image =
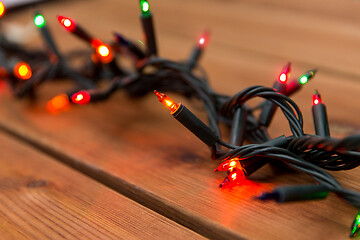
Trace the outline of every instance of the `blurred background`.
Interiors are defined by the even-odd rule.
[[[289,0],[169,0],[154,0],[150,2],[154,18],[160,56],[176,60],[187,58],[201,33],[206,30],[211,32],[209,43],[201,62],[209,76],[212,86],[220,92],[232,94],[248,86],[257,84],[271,86],[282,67],[289,61],[293,62],[292,77],[298,77],[307,70],[317,67],[318,73],[310,84],[293,97],[303,110],[305,117],[305,131],[312,123],[310,108],[311,96],[315,88],[319,90],[329,108],[328,112],[331,125],[339,135],[353,133],[360,125],[359,115],[360,69],[359,55],[360,51],[360,2],[356,0],[305,0],[301,1]],[[42,10],[47,22],[62,52],[78,49],[88,49],[87,45],[64,31],[55,19],[58,14],[72,18],[95,36],[105,41],[112,41],[112,32],[117,31],[134,40],[143,40],[139,16],[139,6],[137,1],[119,0],[84,0],[42,1],[36,4],[29,4],[33,1],[6,0],[5,5],[11,6],[21,2],[28,5],[10,10],[1,20],[2,26],[6,33],[29,47],[42,47],[42,40],[32,23],[33,12],[36,8]]]

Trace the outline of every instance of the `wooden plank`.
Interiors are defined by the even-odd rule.
[[[234,238],[236,234],[250,238],[287,239],[290,235],[297,239],[301,239],[305,236],[320,237],[324,235],[323,228],[327,228],[333,239],[343,238],[347,232],[355,210],[333,196],[326,201],[280,205],[269,203],[264,204],[253,200],[252,197],[261,191],[269,189],[275,184],[295,184],[308,180],[302,175],[282,173],[278,175],[270,169],[265,169],[251,178],[259,183],[250,183],[232,190],[221,190],[216,187],[224,176],[210,171],[218,165],[210,160],[207,148],[175,122],[161,106],[155,108],[156,100],[150,98],[146,101],[129,101],[126,96],[120,95],[103,104],[81,108],[58,115],[48,115],[40,108],[25,106],[22,102],[9,102],[9,96],[2,98],[1,115],[7,116],[7,120],[1,120],[1,126],[20,135],[37,146],[55,155],[61,160],[110,186],[120,192],[178,222],[189,227],[195,227],[203,234],[218,225],[215,232],[209,232],[207,236],[215,238]],[[344,185],[359,190],[359,169],[347,172],[335,174]],[[52,88],[46,88],[43,93],[51,93]],[[337,216],[338,221],[333,221],[333,216]],[[304,230],[303,225],[309,226]]]
[[[2,148],[0,155],[0,233],[1,239],[170,239],[203,239],[199,235],[128,199],[85,176],[74,171],[55,161],[49,157],[0,133],[0,144]]]
[[[197,226],[199,231],[209,230],[213,220],[227,229],[217,228],[218,232],[211,233],[213,237],[233,238],[232,231],[248,238],[287,239],[291,234],[296,240],[308,236],[322,238],[325,227],[334,239],[343,238],[347,232],[354,213],[353,209],[332,196],[328,201],[279,205],[272,203],[263,204],[251,199],[254,195],[273,186],[270,182],[276,184],[292,184],[306,181],[303,175],[285,174],[277,175],[269,169],[265,169],[252,178],[260,183],[252,183],[230,190],[221,190],[216,187],[222,179],[223,175],[212,173],[211,169],[216,167],[216,163],[209,159],[209,153],[203,144],[199,142],[168,116],[161,106],[157,109],[151,106],[157,102],[151,100],[132,103],[132,108],[123,106],[131,103],[125,96],[121,95],[100,106],[86,107],[51,117],[38,108],[27,107],[22,103],[14,103],[2,98],[2,103],[7,105],[6,109],[2,106],[1,115],[7,116],[7,120],[1,120],[1,125],[36,143],[62,160],[96,178],[120,192],[185,225],[188,224]],[[336,174],[344,185],[360,190],[359,181],[359,169],[349,172]],[[121,106],[115,106],[114,102],[121,103]],[[333,221],[333,216],[337,216],[337,221]]]
[[[269,203],[264,204],[251,200],[254,195],[277,184],[293,184],[309,180],[302,175],[281,173],[277,174],[267,167],[251,179],[259,183],[252,182],[232,190],[221,190],[216,188],[224,176],[212,173],[217,164],[210,160],[207,148],[171,118],[153,96],[140,100],[129,100],[125,94],[119,94],[105,103],[76,109],[54,116],[46,114],[43,109],[46,100],[65,89],[64,84],[51,84],[43,88],[40,93],[41,99],[37,106],[27,105],[23,102],[13,102],[7,93],[1,97],[0,113],[7,118],[0,119],[2,127],[48,152],[70,165],[101,181],[122,193],[174,220],[212,238],[232,238],[241,237],[261,239],[283,239],[324,238],[324,229],[327,229],[327,238],[340,239],[347,235],[355,210],[332,196],[326,201],[280,205]],[[253,3],[239,7],[240,0],[220,5],[206,0],[208,15],[204,15],[203,1],[177,1],[153,1],[162,55],[175,59],[185,58],[184,49],[190,49],[194,38],[205,26],[216,26],[209,50],[202,61],[210,76],[215,90],[230,94],[254,84],[270,85],[285,61],[295,59],[295,73],[300,74],[317,63],[326,68],[321,70],[315,80],[295,98],[304,112],[306,132],[313,132],[310,108],[311,94],[314,88],[319,88],[328,107],[330,122],[337,129],[332,129],[335,136],[341,136],[359,131],[360,121],[353,115],[360,110],[360,105],[348,103],[357,101],[360,85],[353,75],[358,73],[356,67],[343,60],[349,57],[355,65],[357,56],[337,50],[349,47],[349,36],[338,31],[330,32],[329,36],[339,33],[338,40],[346,42],[335,48],[337,58],[331,59],[318,58],[334,48],[332,40],[321,49],[311,47],[317,57],[309,57],[303,49],[293,48],[287,44],[281,45],[284,50],[278,56],[274,50],[286,40],[271,32],[285,22],[289,16],[285,9],[280,11],[281,18],[269,21],[271,33],[265,32],[261,22],[268,21],[260,15],[267,8],[259,3],[259,10]],[[137,17],[138,7],[125,1],[117,9],[114,1],[111,9],[97,1],[87,2],[86,9],[90,12],[101,8],[100,17],[90,19],[88,14],[80,14],[85,5],[81,1],[64,6],[63,13],[90,25],[106,39],[115,28],[137,40],[141,34]],[[250,35],[240,41],[228,39],[239,39],[229,18],[245,14],[245,20],[262,28],[258,32],[248,27],[246,33]],[[335,174],[344,185],[359,190],[359,169],[348,172]],[[60,30],[55,32],[63,50],[84,46]],[[285,120],[279,116],[271,127],[273,137],[288,132]],[[199,105],[185,102],[193,111],[202,116]],[[59,13],[59,7],[55,5],[45,12],[51,16]],[[290,32],[299,36],[308,32],[299,26]],[[230,8],[239,9],[239,14],[228,17]],[[270,39],[262,46],[264,36]],[[322,23],[329,18],[319,16]],[[328,40],[325,34],[317,37]],[[315,11],[309,18],[317,18]],[[308,31],[315,33],[316,26]],[[298,41],[296,46],[303,45],[302,41]],[[180,16],[188,16],[180,21]],[[49,21],[55,28],[56,23]],[[297,20],[300,13],[295,13]],[[104,25],[100,19],[109,24]],[[198,15],[204,16],[202,21]],[[71,46],[64,43],[71,42]]]

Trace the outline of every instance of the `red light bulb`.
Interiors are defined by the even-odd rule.
[[[284,73],[283,73],[279,76],[279,80],[284,83],[287,81],[287,75]]]
[[[77,104],[84,105],[90,102],[91,98],[90,94],[88,92],[84,91],[79,91],[81,92],[78,92],[72,95],[71,99],[73,103]]]
[[[209,34],[210,33],[207,32],[203,33],[201,37],[200,37],[198,41],[198,45],[200,48],[204,48],[207,44],[209,36]]]
[[[58,20],[62,26],[64,26],[66,30],[71,31],[69,32],[73,32],[75,30],[76,26],[75,22],[69,18],[61,16],[58,16]]]
[[[313,105],[317,105],[322,102],[321,99],[321,97],[317,90],[316,90],[312,97],[313,99]]]
[[[286,64],[283,68],[281,74],[280,73],[278,80],[279,78],[279,82],[285,84],[287,82],[291,68],[291,64],[290,62]]]
[[[214,168],[215,173],[217,171],[233,171],[235,169],[241,169],[242,167],[239,161],[241,159],[237,158],[232,158],[234,159],[227,160],[223,162],[215,169]]]
[[[92,47],[96,49],[98,47],[103,44],[101,40],[99,39],[92,39],[91,43]]]
[[[228,176],[224,179],[224,181],[218,186],[221,188],[226,186],[231,187],[242,182],[246,180],[246,177],[244,171],[241,169],[236,169],[233,171],[229,172]]]

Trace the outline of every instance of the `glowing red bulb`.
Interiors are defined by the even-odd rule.
[[[314,92],[312,99],[313,97],[313,105],[319,105],[317,104],[321,103],[321,97],[317,90],[316,89],[315,94]]]
[[[90,94],[88,92],[84,91],[79,91],[81,92],[78,92],[72,95],[71,99],[73,103],[77,104],[84,105],[90,102],[91,98]]]
[[[205,38],[203,37],[202,36],[199,40],[199,44],[202,45],[206,44],[205,43]]]
[[[72,23],[71,22],[69,19],[64,19],[64,21],[62,21],[63,25],[68,28],[70,27]]]
[[[204,32],[206,33],[202,33],[204,34],[199,38],[198,42],[198,46],[202,48],[203,47],[205,47],[208,41],[209,34],[207,33],[209,32]]]
[[[215,169],[214,168],[215,173],[217,171],[233,171],[233,170],[238,168],[241,169],[242,167],[239,161],[241,159],[237,158],[232,158],[234,159],[227,160],[222,163]]]
[[[103,44],[101,40],[99,39],[92,39],[91,43],[92,47],[96,49],[98,47]]]
[[[75,22],[69,18],[61,16],[58,16],[58,20],[65,28],[67,30],[71,32],[73,32],[75,30],[76,26]]]
[[[283,73],[279,76],[279,80],[284,83],[285,83],[287,79],[287,75],[284,73]]]
[[[229,172],[229,174],[219,186],[221,188],[226,186],[230,187],[240,183],[246,180],[246,177],[243,169],[236,169],[234,170]]]
[[[291,68],[291,64],[290,62],[286,64],[283,68],[281,72],[281,73],[278,78],[280,83],[281,83],[285,84],[287,81],[289,77],[289,75]]]
[[[235,172],[236,173],[232,173],[230,176],[231,180],[234,181],[237,179],[237,173]]]

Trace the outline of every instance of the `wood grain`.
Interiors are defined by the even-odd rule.
[[[0,155],[0,239],[170,239],[202,239],[202,237],[150,210],[120,195],[89,178],[66,167],[47,156],[0,133],[0,144],[2,148]]]
[[[253,200],[253,196],[278,184],[292,184],[310,181],[306,176],[267,168],[258,173],[246,184],[230,190],[221,190],[216,187],[225,176],[210,171],[218,165],[211,160],[207,148],[175,121],[153,96],[138,100],[119,93],[107,102],[85,107],[79,107],[58,115],[49,115],[43,110],[46,100],[66,89],[71,85],[55,83],[43,87],[39,92],[40,100],[36,105],[12,101],[8,93],[1,96],[0,113],[4,118],[0,120],[0,127],[50,154],[142,204],[208,237],[222,239],[231,238],[272,239],[345,239],[356,211],[333,196],[324,201],[280,205],[272,203],[260,203]],[[359,102],[358,94],[360,90],[358,60],[358,31],[354,31],[358,18],[357,1],[276,1],[270,4],[265,1],[171,1],[160,0],[151,2],[155,18],[162,56],[178,59],[185,59],[198,35],[205,27],[211,27],[213,33],[209,47],[202,61],[209,74],[212,85],[217,91],[230,94],[254,84],[271,85],[282,64],[291,59],[294,63],[294,77],[313,67],[319,67],[319,75],[294,98],[304,112],[306,132],[313,132],[310,104],[313,88],[319,89],[328,107],[329,117],[333,135],[339,137],[360,131],[360,122],[358,116],[360,105],[351,103]],[[45,15],[50,17],[60,13],[74,18],[104,39],[111,39],[110,33],[115,29],[134,39],[140,39],[141,31],[138,17],[138,6],[130,1],[94,1],[68,2],[62,5],[46,5]],[[86,46],[63,32],[53,19],[48,21],[63,51]],[[360,191],[359,169],[335,174],[344,185]],[[289,132],[285,119],[278,114],[271,128],[271,135],[276,136]],[[182,101],[199,116],[205,117],[198,103],[190,103],[177,96],[171,96]],[[22,21],[32,14],[24,11],[22,16],[17,15],[9,16],[8,21]],[[34,39],[30,45],[39,46],[39,39]],[[91,17],[93,13],[98,13],[99,17]]]
[[[75,109],[59,115],[48,115],[41,108],[25,106],[24,103],[6,101],[9,96],[0,99],[7,107],[2,106],[1,113],[9,118],[0,122],[0,126],[40,149],[82,172],[100,181],[121,193],[175,221],[180,223],[210,238],[225,239],[246,237],[252,239],[287,239],[290,235],[294,239],[323,238],[323,228],[327,228],[331,239],[346,238],[355,210],[332,195],[325,201],[279,205],[274,203],[259,203],[252,198],[261,191],[271,189],[274,185],[303,183],[310,180],[303,175],[273,170],[269,168],[263,169],[250,179],[254,181],[230,190],[223,190],[216,188],[225,175],[212,173],[212,169],[218,165],[211,160],[207,148],[173,120],[159,104],[155,109],[151,106],[158,103],[154,100],[130,102],[125,95],[120,94],[105,104]],[[359,169],[334,175],[346,186],[360,191],[359,181]],[[131,104],[132,108],[118,106],[113,103]],[[51,93],[52,88],[45,88],[44,92]]]

